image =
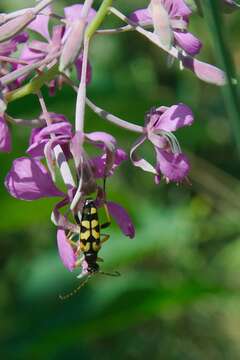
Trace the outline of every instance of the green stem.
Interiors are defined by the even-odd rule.
[[[34,78],[27,84],[17,89],[7,93],[5,96],[5,100],[8,102],[11,102],[26,96],[30,94],[38,92],[45,83],[50,81],[57,75],[59,71],[58,68],[58,64],[56,64],[48,70],[42,74]]]
[[[113,0],[104,0],[101,5],[94,19],[89,25],[86,30],[85,36],[89,38],[90,39],[94,34],[98,28],[99,28],[103,21],[109,10],[109,8],[112,4]]]
[[[236,73],[234,67],[233,61],[230,53],[225,41],[223,32],[224,30],[222,15],[219,9],[218,1],[212,0],[207,0],[202,2],[205,17],[209,25],[210,30],[213,35],[214,44],[217,58],[221,67],[222,67],[226,74],[227,80],[227,85],[223,87],[223,94],[226,105],[227,110],[231,124],[233,136],[235,140],[239,157],[240,155],[240,108],[237,87],[233,82]]]

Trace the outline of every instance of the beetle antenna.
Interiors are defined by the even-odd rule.
[[[106,177],[104,177],[103,180],[103,186],[104,198],[106,194]]]
[[[116,271],[112,272],[107,272],[99,271],[98,273],[102,275],[110,276],[117,277],[121,276],[120,272]]]
[[[90,278],[92,276],[87,276],[87,278],[83,281],[81,282],[79,286],[74,289],[74,290],[67,294],[63,295],[60,294],[59,297],[60,300],[65,300],[70,298],[76,294],[82,287],[86,285],[86,284]]]

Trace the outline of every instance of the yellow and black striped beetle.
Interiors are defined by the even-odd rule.
[[[108,211],[107,206],[105,206],[105,210],[107,218],[107,222],[100,225],[99,220],[97,208],[93,199],[87,199],[84,205],[81,216],[81,220],[79,222],[79,218],[75,217],[80,226],[79,248],[83,255],[86,262],[88,266],[87,271],[91,274],[99,271],[99,266],[97,262],[102,260],[98,257],[98,253],[101,247],[101,245],[109,239],[109,235],[105,234],[100,234],[100,229],[107,228],[110,224],[110,217]],[[103,237],[101,240],[101,235]]]
[[[99,218],[97,208],[94,200],[90,199],[86,199],[85,203],[82,210],[81,214],[75,215],[75,219],[80,228],[79,239],[79,243],[77,252],[82,255],[80,262],[82,265],[85,261],[86,267],[78,277],[78,278],[87,277],[79,286],[70,293],[65,295],[60,295],[60,299],[64,300],[72,296],[77,292],[84,286],[91,276],[97,273],[110,276],[118,276],[121,274],[117,271],[109,273],[101,271],[99,266],[98,261],[104,261],[98,257],[98,253],[101,248],[101,245],[108,240],[110,236],[106,234],[101,234],[100,230],[107,227],[111,224],[109,212],[106,204],[104,204],[105,213],[108,221],[103,224],[99,224]],[[69,239],[71,242],[71,237]]]

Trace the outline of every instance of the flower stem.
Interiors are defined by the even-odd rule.
[[[144,132],[144,128],[141,126],[134,124],[133,124],[118,117],[104,110],[96,105],[91,101],[87,98],[86,100],[86,104],[99,116],[104,119],[120,127],[130,131],[138,133],[142,133]]]
[[[103,1],[96,15],[93,20],[86,29],[85,36],[90,39],[91,38],[102,23],[107,14],[109,10],[109,8],[112,4],[113,0],[103,0]]]
[[[55,158],[59,169],[63,180],[65,184],[68,189],[69,190],[76,186],[72,174],[65,156],[63,151],[60,145],[58,144],[53,148]],[[45,119],[47,126],[51,125],[51,121],[52,122],[43,97],[41,92],[39,91],[37,94],[42,111],[44,119]]]
[[[89,43],[89,39],[85,37],[84,42],[83,58],[82,63],[81,79],[80,84],[78,90],[76,106],[75,123],[75,127],[76,131],[80,131],[83,132],[85,111],[86,92],[86,88],[87,68],[88,55]]]
[[[230,53],[225,41],[223,33],[224,26],[223,25],[223,20],[217,2],[211,0],[207,0],[202,2],[205,17],[209,25],[209,30],[210,28],[213,35],[214,44],[217,58],[221,66],[225,72],[227,79],[227,83],[225,87],[223,87],[223,94],[226,105],[227,110],[231,124],[233,136],[235,140],[236,145],[239,156],[240,156],[240,109],[238,93],[237,86],[232,82],[235,77],[235,71],[233,61]]]
[[[26,96],[33,93],[37,93],[45,83],[53,79],[58,73],[58,64],[56,64],[48,70],[42,74],[34,78],[27,84],[13,91],[9,92],[5,95],[5,98],[7,102],[11,102]]]

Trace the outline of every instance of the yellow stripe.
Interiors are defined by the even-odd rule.
[[[88,231],[82,232],[80,234],[80,240],[88,240],[90,236],[90,230],[86,230]]]
[[[93,228],[97,227],[99,223],[98,222],[98,221],[94,219],[94,220],[91,221],[91,228]]]
[[[98,245],[96,242],[93,242],[92,247],[95,252],[98,252],[99,251],[101,247],[99,243]]]
[[[97,211],[95,207],[92,207],[91,210],[91,214],[93,214],[97,213]]]
[[[90,250],[90,243],[87,243],[85,246],[82,242],[80,245],[80,247],[81,251],[86,252]]]
[[[87,220],[83,220],[81,223],[81,225],[88,229],[90,228],[90,222]]]
[[[100,238],[100,235],[98,231],[97,233],[97,231],[93,229],[92,231],[92,235],[96,240]]]

